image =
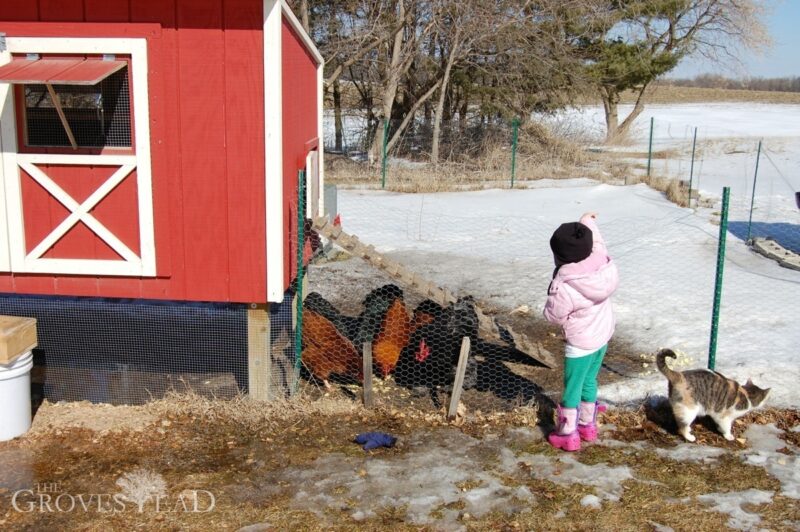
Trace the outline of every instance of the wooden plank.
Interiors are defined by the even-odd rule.
[[[470,338],[465,336],[462,341],[458,364],[453,386],[453,390],[448,412],[448,419],[455,419],[459,402],[462,393],[464,378],[470,350]]]
[[[366,408],[372,408],[374,405],[374,401],[372,385],[372,346],[371,342],[365,342],[363,346],[363,403]]]
[[[50,83],[45,84],[52,101],[60,120],[69,140],[73,150],[77,150],[78,146],[71,128],[67,120],[62,107],[59,96],[58,96]]]
[[[173,110],[179,109],[181,100],[179,69],[178,39],[175,0],[130,0],[130,18],[133,23],[157,23],[162,30],[157,37],[148,37],[148,52],[149,86],[151,122],[151,159],[157,274],[160,278],[147,280],[141,284],[141,297],[182,300],[187,299],[187,289],[184,270],[185,258],[183,253],[184,233],[183,223],[184,219],[183,180],[181,161],[181,115]]]
[[[39,0],[39,13],[41,21],[66,22],[83,22],[84,18],[83,4],[83,0]]]
[[[30,0],[3,0],[0,4],[0,19],[7,21],[37,21],[38,3]]]
[[[269,312],[266,305],[251,305],[247,312],[248,348],[248,388],[250,397],[255,400],[265,401],[270,399],[270,381],[271,371],[270,340],[269,336],[270,328]]]
[[[265,250],[266,216],[265,158],[253,156],[264,153],[264,97],[261,89],[264,84],[263,26],[262,3],[249,0],[226,0],[224,4],[225,88],[225,127],[226,145],[228,225],[228,244],[230,283],[230,299],[238,301],[266,293],[267,254]]]
[[[28,317],[4,316],[0,316],[0,364],[8,364],[18,357],[30,351],[37,346],[37,338],[36,319]]]
[[[180,138],[183,210],[185,273],[188,298],[212,301],[227,301],[229,297],[228,214],[237,206],[227,204],[228,194],[225,107],[225,48],[223,26],[222,2],[197,2],[193,0],[177,0],[176,7],[178,28],[191,28],[178,31],[178,69],[180,97],[178,108],[181,121]]]
[[[113,1],[103,0],[84,0],[85,21],[90,22],[128,22],[130,19],[130,8],[128,0],[117,0]]]

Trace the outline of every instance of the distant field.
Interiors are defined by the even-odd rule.
[[[670,85],[659,85],[651,89],[647,99],[647,103],[690,103],[713,102],[749,102],[795,104],[800,104],[800,93],[720,89],[668,86]],[[635,94],[628,92],[622,95],[622,103],[634,103],[636,98]]]

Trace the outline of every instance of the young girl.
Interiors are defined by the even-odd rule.
[[[618,286],[618,272],[615,264],[608,255],[606,246],[596,223],[596,212],[582,215],[580,222],[563,223],[551,236],[550,245],[554,256],[555,268],[543,314],[547,320],[562,327],[566,341],[564,371],[564,390],[558,410],[558,427],[548,438],[552,446],[568,451],[579,451],[581,439],[593,442],[597,437],[596,417],[597,378],[608,343],[613,334],[615,324],[610,298]]]

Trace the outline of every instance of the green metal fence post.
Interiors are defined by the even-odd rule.
[[[518,141],[518,132],[520,121],[518,118],[514,118],[512,122],[513,130],[512,149],[511,172],[511,188],[514,188],[516,165],[516,156]]]
[[[295,349],[295,379],[293,392],[296,392],[299,381],[299,375],[301,363],[302,345],[303,309],[304,253],[305,198],[306,194],[305,179],[305,171],[301,169],[298,173],[297,232],[297,264],[296,287],[295,295],[296,299]]]
[[[651,173],[652,148],[653,141],[654,123],[654,117],[651,117],[650,125],[649,142],[648,154],[647,171],[647,176],[649,177]]]
[[[750,212],[749,215],[748,228],[746,242],[750,243],[751,239],[751,235],[752,217],[754,206],[754,202],[756,187],[759,164],[761,148],[762,148],[762,141],[760,140],[758,144],[757,156],[756,160],[754,178],[751,200]]]
[[[722,209],[719,234],[715,285],[709,350],[708,363],[708,369],[714,370],[715,366],[720,309],[722,288],[728,218],[728,211],[730,191],[730,187],[723,187]]]
[[[688,207],[691,207],[692,192],[693,176],[693,169],[695,157],[696,142],[697,134],[697,126],[694,129],[692,149],[692,153],[690,167],[690,175],[688,191]]]
[[[385,188],[386,176],[387,154],[389,123],[389,119],[384,119],[383,133],[382,144],[382,188]]]

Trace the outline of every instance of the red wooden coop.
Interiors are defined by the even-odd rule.
[[[309,217],[319,214],[322,182],[322,58],[285,2],[272,0],[3,0],[0,4],[0,175],[0,290],[6,293],[251,303],[280,302],[295,276],[298,172],[306,170]]]
[[[269,302],[279,302],[283,318],[297,271],[298,175],[305,175],[306,219],[322,214],[322,57],[284,0],[1,0],[0,5],[0,292],[7,297],[72,297],[88,301],[155,301],[173,304],[248,304],[246,337],[250,387],[266,398],[263,367],[269,364],[269,339],[260,338],[270,329]],[[86,345],[77,352],[84,353],[94,346]]]

